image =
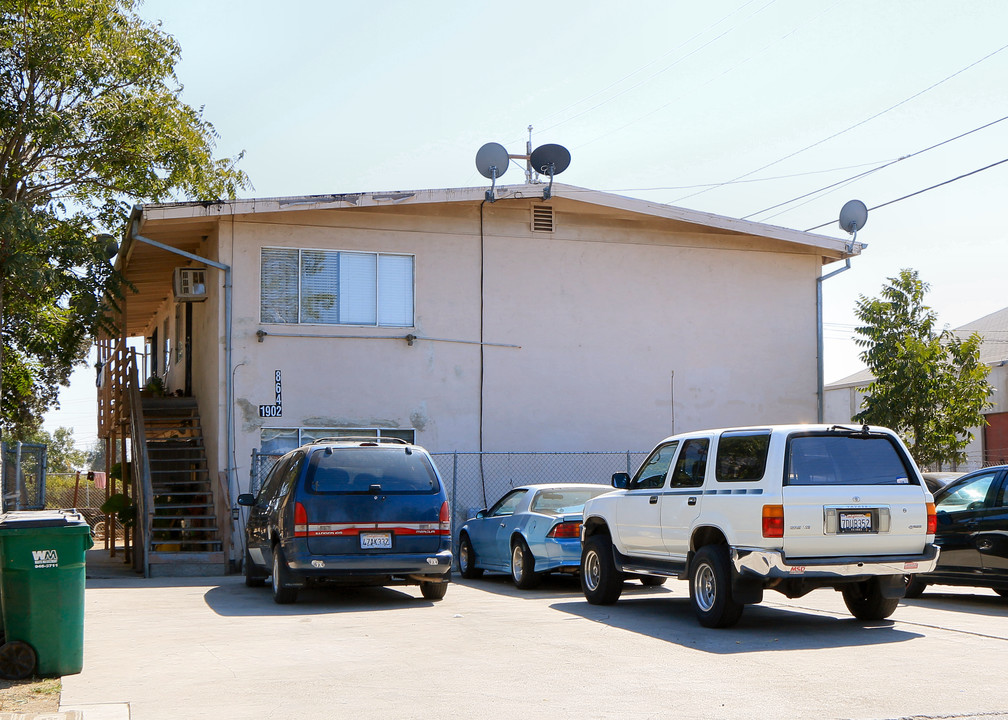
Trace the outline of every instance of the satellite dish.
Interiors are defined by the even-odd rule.
[[[489,179],[502,176],[509,166],[509,159],[507,150],[499,143],[491,142],[483,145],[477,152],[475,161],[480,174]]]
[[[548,188],[544,190],[543,199],[547,201],[551,196],[551,191],[554,176],[561,173],[568,168],[571,158],[570,152],[564,147],[558,144],[546,144],[537,148],[531,153],[529,158],[531,166],[537,173],[549,176],[550,180]]]
[[[855,235],[866,223],[868,211],[867,208],[863,202],[857,199],[846,202],[841,210],[839,218],[839,227],[849,234]]]
[[[559,174],[568,168],[571,158],[570,152],[564,147],[558,144],[546,144],[535,149],[530,156],[530,161],[534,170],[540,174],[552,176]]]
[[[509,165],[509,156],[507,150],[499,143],[491,142],[483,145],[476,154],[476,166],[481,175],[492,180],[492,186],[486,193],[486,201],[495,202],[494,192],[496,179],[505,173]]]

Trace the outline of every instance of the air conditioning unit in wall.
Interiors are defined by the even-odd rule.
[[[173,286],[175,301],[180,302],[198,302],[207,300],[206,273],[206,268],[190,267],[176,267],[174,271]]]

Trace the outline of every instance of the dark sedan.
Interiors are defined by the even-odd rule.
[[[960,477],[934,493],[937,515],[936,543],[941,549],[937,567],[932,573],[908,576],[906,598],[918,597],[928,585],[937,584],[993,588],[1000,596],[1008,598],[1008,464],[982,469]]]

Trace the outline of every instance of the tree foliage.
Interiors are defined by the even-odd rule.
[[[982,411],[991,406],[989,399],[992,388],[987,381],[989,368],[980,362],[979,350],[982,339],[977,333],[963,340],[947,329],[937,330],[937,315],[923,300],[930,287],[920,280],[916,271],[904,268],[897,278],[889,278],[879,298],[859,297],[855,313],[862,324],[856,328],[856,343],[863,348],[860,357],[875,378],[867,388],[861,411],[853,418],[860,422],[890,427],[901,434],[920,467],[954,466],[966,461],[965,449],[973,437],[969,429],[986,424]]]
[[[46,455],[47,469],[48,473],[72,473],[76,471],[86,469],[88,457],[86,452],[76,449],[72,428],[58,427],[52,434],[44,430],[39,430],[24,438],[17,438],[24,442],[42,444],[47,445]]]
[[[214,159],[216,132],[200,111],[180,101],[181,88],[174,71],[181,53],[177,42],[157,25],[144,21],[135,13],[136,0],[0,0],[0,354],[2,419],[0,429],[38,427],[43,412],[54,403],[59,384],[65,383],[73,366],[82,362],[92,335],[107,322],[102,298],[114,299],[123,291],[120,279],[109,263],[109,240],[100,234],[121,230],[133,202],[232,197],[249,183],[232,158]]]

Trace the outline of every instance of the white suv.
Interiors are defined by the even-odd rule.
[[[841,591],[850,613],[861,619],[882,619],[892,614],[904,592],[906,574],[926,572],[935,567],[938,551],[934,543],[936,520],[933,499],[903,443],[890,429],[849,426],[797,425],[703,431],[673,436],[661,442],[633,476],[617,472],[611,481],[617,491],[587,501],[583,514],[581,580],[586,599],[593,604],[613,604],[620,596],[624,572],[688,579],[692,604],[701,625],[724,628],[737,622],[745,604],[760,603],[764,589],[774,589],[793,599],[822,586]]]

